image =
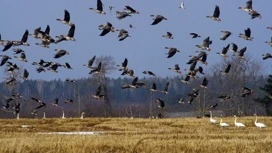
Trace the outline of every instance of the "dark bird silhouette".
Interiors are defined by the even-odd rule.
[[[241,49],[240,50],[237,56],[240,58],[244,59],[244,53],[246,52],[247,48],[248,47],[245,47]]]
[[[210,18],[218,22],[219,22],[222,20],[219,18],[220,14],[220,10],[218,5],[216,5],[214,11],[213,16],[207,16],[207,18]]]
[[[66,62],[64,66],[63,64],[64,68],[70,69],[73,69],[70,64]]]
[[[168,53],[165,53],[168,55],[167,58],[171,58],[172,57],[178,52],[180,52],[177,48],[169,47],[165,47],[165,49],[168,49]]]
[[[23,74],[22,78],[25,80],[27,80],[29,76],[29,73],[25,68]]]
[[[210,108],[215,109],[218,105],[218,103],[217,103],[213,105],[210,105]]]
[[[164,87],[162,91],[161,92],[165,94],[169,94],[168,93],[169,84],[171,83],[167,82]]]
[[[242,98],[243,96],[243,98],[254,93],[253,89],[247,88],[248,87],[243,87]]]
[[[26,29],[20,41],[13,41],[13,46],[19,46],[20,45],[29,46],[29,44],[27,42],[29,34],[29,31],[27,30]]]
[[[251,30],[252,29],[248,28],[244,30],[244,34],[240,33],[239,36],[241,38],[245,40],[249,40],[252,41],[253,39],[253,37],[251,37]]]
[[[109,22],[106,23],[108,24],[104,25],[104,28],[103,26],[101,30],[103,30],[100,35],[100,36],[104,36],[110,32],[110,31],[113,32],[115,31],[113,25]]]
[[[158,107],[165,110],[165,102],[159,98],[159,99],[156,100],[157,104]]]
[[[164,35],[161,36],[169,39],[174,39],[171,32],[168,32]]]
[[[12,41],[8,41],[4,47],[2,51],[6,51],[11,48],[14,44],[14,42]]]
[[[220,39],[221,40],[226,40],[232,33],[229,31],[221,31],[223,34]]]
[[[262,59],[265,60],[271,58],[272,58],[272,55],[270,53],[266,53],[261,55],[263,56]]]
[[[94,56],[87,62],[89,63],[82,65],[85,66],[91,69],[92,69],[96,68],[92,66],[95,60],[96,56]]]
[[[51,105],[58,106],[58,104],[59,98],[55,98],[53,104]]]
[[[116,17],[120,20],[125,18],[132,15],[130,15],[130,14],[124,11],[120,12],[121,11],[116,11]]]
[[[2,56],[2,59],[0,65],[1,66],[2,66],[10,59],[12,58],[6,55],[0,55],[1,58]]]
[[[228,57],[227,53],[229,49],[230,45],[229,43],[225,48],[224,46],[222,50],[221,53],[219,52],[216,53],[222,56],[222,57],[227,58]]]
[[[67,54],[68,56],[69,52],[68,51],[61,49],[55,49],[56,52],[57,50],[57,52],[54,57],[55,58],[59,58]]]
[[[100,74],[101,72],[102,64],[103,63],[99,62],[98,66],[90,71],[89,74],[91,74],[95,73],[96,74]]]
[[[201,85],[200,84],[201,87],[206,89],[208,84],[208,81],[206,77],[204,77],[204,78]]]
[[[104,98],[104,96],[105,95],[101,94],[102,88],[101,84],[97,89],[95,95],[92,95],[93,98],[97,99]]]
[[[181,74],[181,73],[180,69],[179,64],[175,64],[174,68],[168,68],[168,69],[173,71],[179,74]]]
[[[132,82],[131,84],[126,84],[121,87],[122,89],[133,88],[134,89],[140,87],[138,86],[137,85],[138,77],[135,77]]]
[[[70,26],[74,25],[74,24],[70,22],[70,13],[66,10],[64,10],[64,18],[62,19],[55,19],[58,21],[62,22],[62,23]]]
[[[103,4],[101,0],[97,0],[97,7],[95,8],[90,8],[88,9],[93,10],[97,13],[102,14],[106,14],[103,10]]]
[[[143,71],[143,74],[147,74],[153,76],[157,76],[151,71]]]
[[[196,38],[201,37],[199,34],[195,33],[189,33],[189,35],[192,35],[192,38]]]
[[[231,43],[232,47],[230,50],[231,51],[235,53],[238,51],[238,47],[235,43]]]
[[[129,14],[140,14],[138,11],[127,5],[126,5],[124,9],[125,10],[127,10]]]
[[[158,91],[157,88],[156,84],[154,83],[152,83],[152,85],[150,89],[151,91],[156,92]]]
[[[162,20],[166,20],[168,19],[161,15],[151,15],[149,16],[154,17],[153,20],[154,20],[151,25],[156,25],[162,21]]]
[[[228,64],[227,68],[223,71],[219,71],[222,73],[226,75],[228,74],[231,68],[231,64]]]
[[[62,41],[66,41],[70,40],[71,41],[75,41],[74,35],[75,31],[75,25],[72,25],[69,30],[67,35],[65,36],[66,35],[55,36],[59,39],[55,41],[57,42],[55,42],[56,44],[62,42]]]
[[[203,40],[203,44],[199,45],[196,45],[196,47],[201,48],[199,49],[210,51],[211,49],[209,47],[210,44],[212,44],[212,41],[210,41],[210,37],[208,37]]]

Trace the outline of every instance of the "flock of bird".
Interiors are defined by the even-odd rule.
[[[6,55],[0,55],[2,57],[0,66],[5,66],[10,75],[6,82],[8,85],[18,81],[18,76],[16,76],[16,72],[20,70],[16,63],[11,61],[12,58],[16,58],[23,62],[27,62],[31,61],[27,58],[25,50],[17,47],[24,46],[32,46],[27,42],[29,35],[38,41],[40,41],[34,44],[46,48],[50,48],[51,44],[58,44],[67,41],[76,41],[75,37],[76,29],[76,24],[73,23],[68,10],[64,10],[64,17],[55,19],[62,24],[69,27],[67,34],[63,34],[53,37],[50,33],[50,27],[48,24],[45,30],[42,30],[40,26],[34,29],[32,34],[26,29],[20,40],[4,40],[0,38],[0,43],[3,47],[2,51],[6,52],[10,50],[14,50],[14,57]],[[190,67],[184,71],[185,78],[178,80],[188,85],[189,85],[191,78],[197,78],[197,74],[205,75],[203,66],[197,64],[201,63],[206,66],[208,54],[212,50],[210,46],[213,42],[209,36],[204,39],[202,44],[194,45],[200,50],[197,55],[191,55],[189,60],[186,64]],[[120,86],[123,89],[134,89],[143,87],[147,88],[152,92],[159,92],[163,94],[168,94],[169,82],[166,83],[164,89],[158,90],[155,82],[149,87],[136,76],[133,69],[129,68],[127,58],[125,58],[123,62],[117,66],[123,77],[125,75],[133,78],[132,82]],[[57,73],[59,68],[73,69],[69,62],[63,63],[48,61],[44,59],[32,63],[38,73],[46,72],[48,70]],[[116,29],[112,23],[107,22],[98,26],[98,30],[101,31],[99,36],[103,37],[107,37],[108,33],[118,31],[118,41],[124,41],[131,36],[127,29]],[[245,47],[239,49],[237,44],[231,43],[222,48],[222,52],[216,52],[225,59],[229,57],[228,53],[229,51],[233,52],[233,55],[242,60],[246,58],[244,55],[248,47]],[[116,11],[116,18],[120,20],[126,20],[124,19],[141,13],[139,11],[131,6],[126,5],[122,11]],[[97,65],[94,65],[97,56],[93,56],[87,63],[83,65],[89,69],[89,74],[102,74],[103,61],[99,61]],[[253,9],[253,4],[252,0],[246,2],[244,7],[237,8],[249,14],[252,19],[258,18],[262,18],[261,14],[256,10]],[[180,98],[179,103],[192,103],[194,99],[199,97],[199,90],[198,87],[188,93],[186,98]],[[167,18],[159,14],[155,15],[151,15],[150,26],[158,26],[163,22],[167,22]],[[18,93],[14,93],[11,97],[5,97],[6,104],[2,106],[2,109],[9,110],[9,103],[18,99],[28,100]],[[88,8],[101,15],[106,15],[105,6],[101,0],[97,0],[97,7]],[[207,15],[206,17],[217,22],[224,20],[220,18],[220,6],[216,5],[212,15]],[[32,114],[37,114],[37,110],[38,110],[46,106],[46,103],[39,99],[31,96],[30,99],[39,105],[33,109]],[[250,28],[246,28],[243,33],[239,33],[239,37],[247,41],[253,41]],[[69,55],[68,50],[56,48],[56,52],[53,56],[55,60]],[[180,49],[173,47],[164,47],[167,49],[166,58],[171,58],[180,52]],[[103,85],[99,85],[92,97],[99,100],[104,98],[103,89]],[[231,31],[221,30],[222,35],[220,40],[225,41],[232,35]],[[244,86],[241,97],[245,97],[252,94],[253,90]],[[182,73],[179,64],[175,64],[173,68],[167,68],[179,75]],[[165,109],[165,101],[161,98],[157,98],[156,101],[160,109]],[[200,87],[206,90],[209,82],[208,78],[204,76]],[[221,71],[222,74],[228,75],[231,70],[231,63],[227,63],[226,69]],[[30,74],[27,69],[24,69],[21,78],[27,80]],[[169,32],[161,36],[166,39],[174,39],[173,33]],[[200,34],[192,32],[188,34],[194,39],[203,38]],[[20,103],[16,103],[13,109],[15,114],[19,114],[20,110]],[[150,70],[146,70],[142,73],[151,76],[156,77],[156,74]],[[225,100],[231,99],[229,95],[222,94],[217,98]],[[271,53],[263,54],[263,61],[272,57]],[[185,10],[185,4],[183,1],[178,8]],[[58,107],[58,98],[56,98],[52,104]],[[72,103],[73,99],[67,98],[64,103]],[[270,41],[264,42],[268,44],[272,47],[272,37]],[[65,80],[72,83],[76,81],[68,78]],[[108,6],[109,11],[113,10],[114,6]],[[211,108],[215,108],[219,104],[211,105]],[[131,24],[129,24],[129,28],[136,28]],[[267,27],[267,29],[272,30],[272,27]]]
[[[257,121],[257,115],[255,114],[253,115],[256,117],[254,123],[256,127],[261,128],[265,128],[268,126],[263,123]],[[241,127],[246,127],[246,125],[240,122],[237,122],[237,118],[235,114],[234,116],[234,126],[238,128]],[[224,127],[223,128],[231,126],[229,124],[222,121],[222,118],[221,118],[219,123],[220,127]],[[216,124],[217,123],[217,119],[216,121],[212,116],[212,112],[210,111],[209,110],[210,114],[210,121],[212,124]]]

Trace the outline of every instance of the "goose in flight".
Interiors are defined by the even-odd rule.
[[[248,28],[244,30],[244,34],[240,33],[239,36],[241,38],[245,40],[249,40],[252,41],[253,39],[253,37],[251,37],[251,30],[252,29]]]
[[[165,49],[168,49],[168,53],[165,54],[168,55],[167,58],[171,58],[172,57],[178,52],[180,52],[177,48],[169,47],[165,47]]]
[[[26,58],[26,54],[22,52],[20,55],[20,57],[16,56],[14,56],[14,58],[18,58],[20,61],[27,62]]]
[[[191,77],[187,74],[184,79],[181,79],[179,80],[186,84],[191,84],[189,82],[190,78]]]
[[[64,68],[69,69],[73,69],[69,63],[65,62],[65,65],[63,65]]]
[[[127,13],[132,14],[140,14],[140,13],[131,7],[127,5],[128,6],[125,6],[124,10],[130,11]]]
[[[237,128],[242,127],[246,127],[243,123],[237,122],[237,118],[235,114],[234,116],[235,120],[234,121],[235,127],[239,127]]]
[[[216,5],[215,8],[213,15],[214,16],[207,16],[207,18],[211,18],[211,19],[216,21],[219,22],[222,20],[219,18],[220,14],[220,10],[218,5]]]
[[[166,35],[163,35],[161,36],[169,39],[174,39],[171,32],[167,32]]]
[[[94,74],[92,73],[99,74],[100,74],[102,69],[101,70],[102,66],[102,64],[103,63],[99,62],[98,66],[90,71],[89,74]]]
[[[54,57],[55,58],[59,58],[67,54],[68,56],[69,52],[68,51],[61,49],[55,49],[56,52],[57,50],[57,52]]]
[[[108,21],[106,25],[102,25],[104,26],[100,29],[103,30],[100,35],[100,36],[104,36],[110,32],[110,31],[113,32],[115,31],[113,25],[109,22]]]
[[[227,75],[229,72],[231,68],[231,64],[228,64],[227,68],[223,71],[219,71],[225,75]]]
[[[27,30],[26,29],[20,41],[13,41],[13,46],[17,46],[21,45],[26,46],[30,46],[27,42],[29,34],[29,31]]]
[[[104,98],[104,96],[105,95],[101,94],[102,88],[101,84],[97,89],[95,95],[92,95],[93,98],[97,99]]]
[[[19,54],[23,52],[25,52],[25,51],[19,48],[13,48],[14,54]]]
[[[211,42],[210,37],[208,37],[203,40],[203,44],[199,45],[196,45],[196,47],[201,48],[199,49],[210,51],[211,49],[209,47],[210,44],[212,44],[212,40]]]
[[[147,74],[153,76],[157,76],[151,71],[143,71],[143,74]]]
[[[220,39],[221,40],[226,40],[232,33],[229,31],[221,31],[222,35],[223,34]]]
[[[238,7],[238,9],[242,10],[249,13],[253,11],[252,6],[252,0],[250,0],[246,2],[246,6],[244,7]]]
[[[263,58],[261,59],[265,60],[271,58],[272,58],[272,55],[270,53],[269,53],[262,54]]]
[[[29,73],[25,68],[23,74],[22,78],[25,80],[27,80],[29,76]]]
[[[131,88],[134,89],[140,87],[138,86],[137,85],[138,77],[135,77],[132,82],[131,84],[126,84],[121,87],[123,89]]]
[[[218,103],[217,103],[213,105],[210,105],[210,108],[215,109],[218,105]]]
[[[59,18],[55,20],[62,22],[62,23],[70,26],[75,25],[71,22],[70,21],[70,13],[66,10],[64,10],[64,18],[63,19],[59,19]]]
[[[96,56],[93,56],[88,62],[87,64],[83,64],[83,66],[85,66],[91,69],[94,69],[96,67],[92,66],[95,60]]]
[[[207,88],[208,82],[207,78],[205,76],[204,78],[201,85],[199,86],[205,89]]]
[[[154,17],[153,20],[154,20],[151,25],[156,25],[162,21],[162,20],[166,20],[168,19],[161,15],[151,15],[149,16]]]
[[[250,17],[251,15],[251,19],[253,19],[257,18],[262,19],[262,17],[260,13],[256,11],[251,11],[252,12],[249,12]]]
[[[5,45],[3,49],[2,50],[3,52],[6,51],[12,47],[14,43],[13,41],[8,41]]]
[[[181,2],[180,6],[179,7],[179,8],[184,9],[185,9],[184,2]]]
[[[130,15],[130,14],[124,11],[120,12],[121,11],[116,11],[116,17],[120,20],[125,18],[132,15]]]
[[[235,43],[231,43],[232,48],[229,50],[235,53],[238,51],[238,47]]]
[[[257,121],[257,115],[255,113],[254,116],[256,116],[255,123],[254,121],[255,126],[259,128],[263,128],[267,127],[264,123],[258,122]]]
[[[270,40],[271,41],[265,41],[266,44],[270,45],[271,48],[272,46],[272,36]]]
[[[243,87],[243,92],[241,97],[243,97],[243,98],[247,96],[252,94],[253,93],[254,93],[253,89],[247,88],[248,87]]]
[[[0,55],[1,58],[2,56],[2,59],[0,65],[1,66],[2,66],[10,59],[12,58],[6,55]]]
[[[134,72],[131,68],[131,70],[126,69],[128,70],[124,70],[121,75],[127,75],[132,77],[135,78],[134,73]]]
[[[160,108],[165,110],[165,102],[159,98],[155,101],[159,104],[156,105]]]
[[[180,69],[179,64],[175,64],[174,68],[168,68],[168,69],[173,71],[179,74],[181,74],[181,73]]]
[[[230,45],[229,43],[225,48],[224,46],[222,50],[221,53],[219,52],[216,53],[222,56],[222,57],[227,58],[228,57],[227,53],[229,49]]]
[[[35,38],[41,38],[39,36],[41,29],[41,27],[39,27],[35,29],[34,30],[33,34],[29,34],[29,36],[33,36]]]
[[[59,106],[58,105],[59,98],[55,98],[53,104],[51,105],[55,106]]]
[[[189,35],[192,35],[192,38],[196,38],[201,37],[199,34],[195,33],[189,33]]]
[[[152,83],[152,87],[148,90],[154,91],[152,92],[156,92],[160,90],[157,90],[157,87],[155,83]]]
[[[246,52],[247,48],[248,47],[243,47],[245,48],[240,49],[240,51],[239,51],[237,56],[242,59],[244,59],[244,53]]]
[[[167,82],[164,87],[162,91],[160,91],[164,94],[168,94],[168,92],[169,84],[171,83]]]
[[[70,40],[71,41],[75,41],[74,35],[75,31],[75,25],[72,25],[69,30],[68,34],[65,36],[66,35],[55,36],[59,39],[55,42],[56,44],[62,41],[66,41]]]
[[[119,41],[122,41],[128,37],[131,37],[128,32],[128,31],[124,29],[118,30],[118,29],[115,31],[119,31],[119,36],[118,34]]]
[[[125,57],[124,62],[123,61],[121,65],[116,65],[119,67],[119,71],[124,71],[128,69],[127,67],[128,63],[127,57],[126,59]]]
[[[97,0],[97,8],[90,8],[88,9],[93,10],[97,13],[101,14],[105,14],[107,13],[103,11],[103,5],[101,0]]]

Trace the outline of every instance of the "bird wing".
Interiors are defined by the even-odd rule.
[[[99,96],[102,90],[102,86],[101,85],[97,88],[96,92],[96,96]]]
[[[213,17],[217,17],[217,19],[220,15],[220,10],[218,5],[216,5],[215,8],[214,12]]]
[[[64,10],[64,20],[68,22],[70,21],[70,13],[66,10]]]
[[[125,6],[128,10],[134,13],[135,11],[136,13],[136,10],[129,6]]]
[[[97,0],[97,10],[102,11],[103,11],[103,5],[101,0]]]
[[[88,61],[88,65],[90,68],[93,64],[95,60],[96,56],[94,56]]]
[[[47,26],[44,33],[47,35],[51,34],[50,33],[50,26],[48,24]]]
[[[29,35],[29,31],[27,30],[26,30],[22,37],[21,42],[27,42],[28,36]]]
[[[246,8],[251,9],[252,9],[252,0],[248,0],[250,1],[246,2]]]
[[[167,92],[168,91],[169,83],[170,82],[167,82],[164,87],[163,91]]]
[[[137,81],[138,81],[138,77],[135,77],[133,81],[132,80],[132,85],[136,85]]]
[[[73,24],[70,29],[67,36],[72,37],[74,37],[75,27],[75,25]]]
[[[245,35],[248,37],[252,36],[251,35],[251,31],[250,28],[247,28],[245,31]]]

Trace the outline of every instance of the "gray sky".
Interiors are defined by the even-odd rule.
[[[76,25],[75,42],[69,41],[56,44],[51,44],[49,50],[34,44],[39,41],[30,36],[28,40],[31,46],[27,47],[20,47],[26,51],[28,63],[24,63],[16,59],[11,59],[30,72],[30,79],[42,79],[49,80],[54,79],[77,78],[88,77],[89,69],[83,66],[92,56],[111,55],[118,64],[123,63],[124,58],[128,58],[128,67],[134,70],[137,76],[144,76],[141,71],[150,70],[161,77],[170,76],[178,75],[168,70],[168,67],[172,67],[176,64],[179,64],[182,70],[188,67],[185,63],[190,59],[187,55],[196,54],[194,51],[198,50],[194,45],[202,43],[203,39],[209,36],[213,42],[211,46],[212,51],[208,54],[208,66],[203,70],[207,70],[209,66],[223,59],[216,53],[229,43],[234,42],[241,48],[247,45],[247,52],[244,54],[250,54],[256,57],[265,67],[266,73],[271,73],[271,60],[267,60],[263,61],[261,54],[271,52],[271,48],[263,42],[268,41],[272,35],[272,31],[265,28],[272,25],[271,14],[272,1],[258,0],[253,1],[253,9],[258,11],[262,15],[262,19],[254,19],[253,21],[247,13],[238,9],[239,6],[245,6],[246,0],[205,0],[184,0],[186,9],[182,10],[178,8],[182,1],[178,0],[139,0],[135,1],[129,0],[103,0],[105,15],[98,14],[88,9],[91,7],[96,7],[96,0],[74,1],[76,0],[49,0],[45,1],[29,0],[20,1],[16,0],[6,0],[1,2],[0,8],[1,14],[1,21],[0,32],[3,40],[20,40],[25,30],[28,29],[31,34],[35,28],[41,26],[43,30],[50,24],[51,29],[50,36],[56,36],[62,34],[66,35],[70,27],[55,20],[58,18],[63,18],[65,9],[69,10],[71,17],[71,21]],[[60,67],[57,73],[48,72],[38,74],[30,63],[41,59],[48,61],[57,61],[64,64],[66,62],[70,63],[74,70],[69,70]],[[103,37],[99,36],[98,25],[107,23],[107,21],[111,22],[116,29],[127,29],[132,37],[120,42],[117,37],[118,33],[110,33]],[[124,9],[125,5],[129,5],[141,13],[121,20],[116,19],[115,11]],[[250,27],[254,38],[252,42],[246,41],[238,38],[238,34],[243,32],[248,27]],[[206,15],[212,15],[214,10],[215,5],[219,5],[221,13],[220,17],[222,21],[219,23],[207,18]],[[151,26],[152,21],[151,14],[159,14],[164,16],[169,20],[160,22],[158,25]],[[182,51],[169,59],[166,58],[166,46],[179,48]],[[71,53],[57,60],[53,58],[55,53],[55,48],[65,49]],[[230,30],[233,34],[225,41],[219,40],[221,35],[221,30]],[[168,31],[172,32],[175,39],[171,40],[160,37]],[[193,39],[189,36],[190,32],[195,32],[200,34],[203,38]],[[117,71],[110,76],[115,77],[120,76],[120,72]],[[1,54],[13,55],[12,49]],[[137,28],[128,28],[130,23]],[[114,7],[111,12],[108,8],[109,5]],[[0,74],[3,75],[3,66]]]

